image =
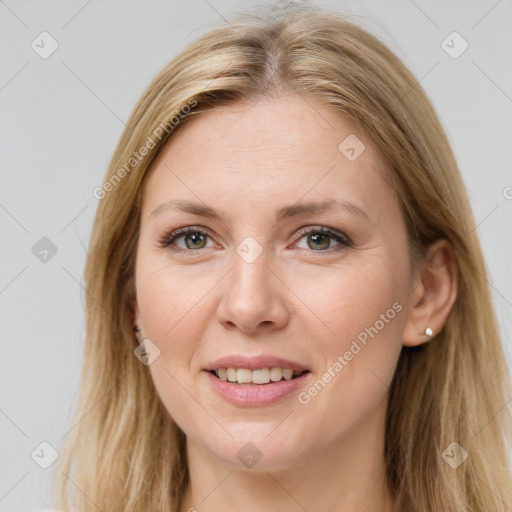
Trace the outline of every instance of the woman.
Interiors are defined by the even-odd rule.
[[[506,494],[512,482],[507,464],[510,383],[486,279],[486,272],[470,206],[449,142],[424,91],[396,56],[374,37],[336,14],[314,8],[293,6],[264,16],[241,16],[195,41],[157,76],[139,100],[116,149],[103,186],[95,192],[100,200],[85,271],[87,290],[87,334],[79,402],[55,477],[60,510],[90,511],[347,510],[427,512],[508,511]]]

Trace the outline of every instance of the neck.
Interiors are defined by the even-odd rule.
[[[321,510],[325,512],[393,512],[392,498],[387,485],[384,454],[385,424],[385,408],[381,407],[367,423],[357,425],[341,439],[334,440],[323,445],[313,453],[303,453],[293,466],[274,471],[258,471],[258,464],[249,470],[241,470],[227,464],[199,445],[187,439],[187,453],[190,481],[180,512],[219,512],[227,510],[243,510],[247,512],[259,512],[263,510],[278,510],[282,512],[292,512]]]

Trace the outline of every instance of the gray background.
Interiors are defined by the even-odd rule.
[[[57,447],[69,427],[70,411],[76,399],[83,340],[83,291],[81,279],[92,220],[97,204],[92,191],[100,185],[116,143],[133,106],[149,81],[177,52],[232,11],[256,5],[250,1],[193,0],[188,2],[79,0],[65,2],[0,0],[0,125],[2,185],[0,189],[0,216],[2,239],[0,274],[1,342],[0,375],[0,511],[40,510],[50,505],[46,491],[51,470],[37,466],[30,454],[44,440]],[[512,274],[510,270],[512,246],[512,176],[512,75],[511,62],[512,4],[510,0],[453,1],[398,0],[392,1],[347,1],[313,2],[347,13],[389,45],[411,69],[433,101],[452,144],[471,199],[490,274],[490,283],[509,361],[512,342]],[[30,46],[44,30],[50,33],[60,46],[45,60]],[[440,45],[455,30],[469,43],[469,48],[455,60]],[[43,263],[31,250],[42,237],[50,238],[58,252]]]

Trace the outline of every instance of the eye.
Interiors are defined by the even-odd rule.
[[[172,251],[179,252],[189,252],[199,250],[206,247],[206,241],[209,236],[206,232],[200,229],[190,226],[191,227],[180,228],[166,235],[158,240],[158,244],[162,247],[165,247]],[[183,238],[184,246],[177,245],[176,242]]]
[[[343,233],[331,229],[326,227],[314,227],[312,228],[305,228],[296,233],[299,235],[303,235],[301,238],[307,237],[307,249],[311,249],[315,252],[335,252],[343,249],[347,247],[351,247],[352,243],[349,237]],[[339,244],[331,248],[331,243],[334,240]]]

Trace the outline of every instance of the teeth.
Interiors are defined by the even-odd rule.
[[[221,379],[227,381],[240,384],[266,384],[270,382],[277,382],[283,379],[290,380],[295,376],[299,375],[303,372],[295,372],[291,369],[285,369],[276,367],[252,370],[245,368],[220,368],[214,372]]]
[[[265,384],[270,382],[270,372],[269,368],[265,368],[261,369],[257,369],[250,372],[251,374],[251,382],[255,384]]]
[[[290,369],[284,369],[283,372],[283,377],[287,380],[288,380],[292,379],[294,371]]]
[[[249,369],[243,369],[241,368],[236,370],[236,379],[238,383],[251,383],[252,379],[252,371]]]
[[[277,367],[274,367],[270,369],[270,379],[273,381],[279,381],[282,379],[283,375],[283,371],[281,368]]]

